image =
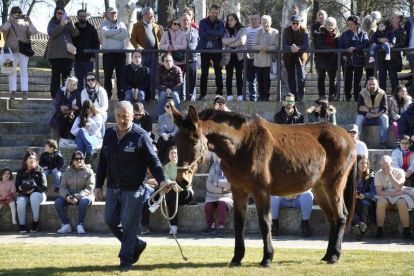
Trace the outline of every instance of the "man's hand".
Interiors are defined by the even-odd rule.
[[[403,195],[408,193],[407,192],[406,190],[405,190],[401,190],[397,192],[397,196]]]
[[[25,22],[28,22],[30,25],[32,23],[30,17],[28,16],[25,17]]]
[[[141,51],[145,49],[140,46],[139,45],[136,49],[137,51]]]
[[[369,112],[369,108],[365,106],[360,106],[359,109],[359,111],[364,112]]]
[[[93,57],[91,57],[90,62],[95,62],[95,58]]]
[[[291,51],[294,53],[298,52],[299,49],[298,48],[294,43],[291,47]]]
[[[355,49],[354,47],[349,47],[348,49],[348,53],[351,53],[352,54]]]
[[[347,61],[347,56],[343,56],[342,58],[346,63]]]
[[[103,201],[103,189],[101,188],[95,188],[94,192],[95,194],[96,201]]]
[[[162,135],[162,136],[165,141],[168,141],[170,135],[165,133]]]

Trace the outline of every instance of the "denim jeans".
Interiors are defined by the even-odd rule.
[[[80,128],[76,136],[75,141],[77,145],[79,151],[83,152],[86,155],[87,152],[92,152],[95,146],[99,144],[100,140],[98,137],[94,136],[90,136],[87,131],[83,128]]]
[[[301,211],[302,220],[309,220],[312,211],[313,201],[314,196],[311,191],[307,191],[297,196],[295,199],[288,200],[285,197],[271,196],[271,205],[272,219],[278,219],[279,213],[279,208],[293,208],[300,209]]]
[[[167,99],[166,91],[159,91],[159,97],[156,111],[156,115],[160,116],[161,115],[163,114],[164,108],[165,103]],[[171,96],[175,104],[175,108],[181,111],[180,106],[180,92],[178,91],[172,91]]]
[[[255,68],[257,75],[257,80],[259,96],[262,99],[269,99],[270,95],[270,88],[271,84],[270,75],[270,67],[255,67]]]
[[[68,202],[62,197],[60,197],[55,200],[55,207],[56,211],[60,218],[63,224],[69,224],[69,221],[67,217],[66,213],[64,209],[64,206],[70,205],[72,204]],[[79,211],[78,216],[78,225],[83,223],[86,216],[87,211],[87,207],[93,203],[92,199],[88,197],[83,197],[78,202],[79,207],[78,210]]]
[[[39,219],[40,215],[40,204],[44,202],[45,202],[47,197],[45,193],[34,192],[27,196],[18,196],[16,201],[17,203],[17,210],[19,222],[20,225],[25,225],[26,211],[26,205],[30,203],[33,214],[33,219]]]
[[[291,60],[291,64],[289,65],[286,64],[287,73],[288,77],[288,84],[290,92],[295,95],[296,98],[303,98],[304,94],[305,82],[305,64],[301,65],[299,58],[294,55],[293,55]]]
[[[201,56],[201,67],[200,90],[200,95],[201,97],[205,97],[207,93],[207,88],[209,71],[210,67],[210,61],[213,61],[214,70],[215,74],[216,93],[218,95],[222,95],[223,93],[223,84],[222,71],[222,67],[219,65],[222,58],[222,54],[220,53],[202,53]]]
[[[45,173],[47,179],[48,175],[52,174],[53,176],[54,182],[54,186],[55,188],[59,188],[60,186],[61,171],[59,170],[54,171],[47,169],[46,168]]]
[[[390,91],[394,91],[395,87],[399,84],[397,71],[396,70],[394,66],[394,62],[397,62],[393,60],[386,61],[388,60],[377,60],[378,67],[379,73],[378,79],[380,88],[386,91],[387,77],[387,70],[389,75],[391,83],[392,90]]]
[[[375,46],[371,46],[370,51],[370,57],[374,57],[375,53],[376,50],[384,48],[386,54],[390,54],[391,52],[391,50],[390,43],[386,42],[382,43],[377,43]]]
[[[250,101],[256,101],[257,99],[256,80],[256,70],[254,64],[253,66],[254,60],[255,59],[250,59],[247,61],[247,65],[246,78],[248,82],[249,93],[249,97]]]
[[[142,65],[148,67],[150,71],[150,99],[154,100],[155,98],[155,85],[154,87],[155,79],[155,73],[158,66],[158,55],[156,54],[144,54],[146,55],[142,55]]]
[[[115,69],[116,77],[116,81],[118,97],[119,101],[123,99],[123,92],[121,83],[122,71],[125,65],[126,55],[125,53],[110,53],[108,54],[103,54],[103,59],[104,81],[104,87],[108,95],[108,100],[110,100],[112,96],[112,80],[113,72]]]
[[[86,75],[89,72],[93,72],[94,67],[94,63],[89,61],[88,62],[76,61],[74,63],[74,67],[75,75],[78,80],[78,85],[77,87],[78,91],[82,91],[84,87],[84,83]]]
[[[185,100],[190,101],[193,97],[195,100],[196,95],[196,91],[195,86],[197,77],[197,73],[198,65],[197,61],[192,61],[194,62],[189,63],[189,90],[187,93],[186,88],[186,77],[187,79],[186,69],[183,73],[184,77],[183,90],[183,97],[182,95],[183,100]]]
[[[143,204],[145,189],[141,187],[136,191],[125,191],[118,189],[108,188],[107,190],[105,208],[105,220],[113,234],[121,243],[121,248],[118,256],[119,256],[121,264],[133,265],[133,253],[135,247],[143,243],[143,241],[139,239],[137,235],[139,227]],[[117,226],[122,222],[122,230]]]
[[[382,142],[386,141],[387,136],[387,132],[389,124],[388,116],[386,115],[382,115],[379,117],[372,119],[368,119],[364,116],[358,114],[356,118],[356,123],[355,123],[358,127],[358,131],[362,137],[362,133],[363,125],[381,125],[380,140]]]
[[[132,90],[126,90],[125,93],[125,99],[126,101],[130,101],[132,104],[133,99],[133,95]],[[143,105],[145,102],[145,91],[139,90],[138,93],[138,102],[142,103]]]

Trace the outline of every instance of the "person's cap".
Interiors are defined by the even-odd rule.
[[[218,102],[225,104],[226,102],[224,97],[219,95],[215,97],[214,101],[214,105]]]
[[[347,126],[347,130],[348,134],[350,132],[354,132],[359,133],[358,128],[359,127],[355,124],[351,124]]]
[[[118,9],[117,11],[116,7],[110,7],[107,9],[107,13],[118,13]]]
[[[290,20],[292,23],[292,21],[296,21],[301,22],[302,21],[302,17],[298,15],[293,15]]]

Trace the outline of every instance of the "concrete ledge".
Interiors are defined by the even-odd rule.
[[[178,214],[178,222],[179,232],[200,233],[206,226],[206,222],[203,204],[199,204],[194,206],[180,206]],[[86,231],[91,232],[110,232],[104,221],[104,203],[97,202],[88,208],[88,212],[84,224]],[[299,209],[281,209],[279,218],[281,235],[301,235],[300,228],[300,224],[301,218]],[[40,207],[40,231],[55,232],[60,228],[61,222],[55,210],[54,202],[48,201]],[[310,220],[310,224],[313,235],[328,235],[329,227],[324,215],[319,206],[313,206],[313,211]],[[398,214],[396,210],[389,210],[387,214],[385,225],[385,235],[388,237],[401,237],[403,228],[400,222]],[[250,205],[247,210],[245,229],[245,233],[260,233],[255,205]],[[155,233],[168,233],[168,225],[166,220],[162,217],[161,213],[158,209],[150,218],[150,230]],[[7,205],[0,210],[0,232],[12,232],[18,230],[17,226],[11,224],[11,218],[9,206]],[[73,229],[76,229],[78,211],[77,206],[67,206],[66,211]],[[230,232],[234,232],[233,219],[233,211],[230,211],[227,218],[226,231]],[[27,207],[26,220],[26,224],[30,224],[32,216],[30,205]],[[373,237],[376,233],[376,227],[371,224],[366,236]],[[410,220],[413,227],[414,215],[410,212]],[[345,235],[352,235],[348,230]]]

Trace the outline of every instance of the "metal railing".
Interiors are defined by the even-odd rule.
[[[243,100],[246,101],[246,95],[247,63],[248,59],[246,54],[250,53],[258,53],[261,51],[255,50],[194,50],[186,49],[181,51],[185,53],[186,59],[186,75],[189,76],[190,72],[189,61],[190,55],[194,53],[243,53]],[[299,51],[298,53],[337,53],[337,67],[336,90],[335,98],[337,102],[340,100],[341,78],[341,67],[345,65],[342,64],[342,54],[349,51],[346,49],[309,49],[305,51]],[[293,53],[285,50],[276,50],[269,52],[276,55],[277,69],[277,76],[276,80],[277,84],[276,89],[277,101],[282,101],[281,88],[281,69],[282,53]],[[84,53],[95,53],[95,68],[96,72],[99,72],[99,61],[98,54],[100,53],[104,54],[115,53],[131,53],[137,50],[132,49],[101,49],[97,50],[89,49],[85,49]],[[158,60],[158,54],[168,52],[164,50],[142,50],[142,54],[151,54],[153,58]],[[414,48],[394,48],[390,51],[414,51]],[[378,69],[377,58],[374,64],[374,75],[376,78]],[[186,91],[189,91],[190,80],[187,76],[185,85],[186,87]],[[155,93],[155,88],[152,86],[151,96],[154,97]],[[376,51],[375,56],[380,51],[385,51],[382,49]],[[155,68],[150,68],[151,72],[155,72]],[[362,50],[369,53],[369,48]],[[99,74],[97,74],[97,78],[99,81]]]

